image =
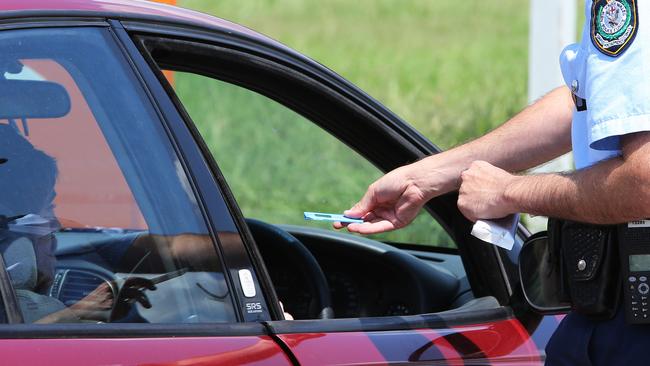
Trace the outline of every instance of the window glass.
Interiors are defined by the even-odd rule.
[[[311,221],[307,224],[302,216],[304,211],[338,213],[353,205],[364,193],[368,185],[382,175],[380,171],[357,153],[317,126],[291,110],[263,96],[240,87],[195,74],[175,72],[174,83],[177,94],[200,131],[224,174],[245,216],[277,224],[296,224],[332,229],[331,223]],[[454,247],[453,241],[432,217],[423,210],[413,224],[401,230],[373,236],[377,240],[442,247]]]
[[[234,322],[236,318],[217,249],[210,237],[189,181],[155,112],[107,30],[102,28],[9,30],[0,32],[0,146],[0,251],[16,293],[19,307],[26,322],[50,323],[61,322],[191,323],[198,322]]]

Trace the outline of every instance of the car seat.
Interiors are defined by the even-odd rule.
[[[62,302],[55,298],[48,296],[39,294],[34,291],[37,285],[37,278],[38,276],[36,256],[32,241],[28,237],[21,236],[7,241],[7,243],[0,244],[0,251],[4,260],[6,269],[9,275],[16,294],[17,301],[25,323],[32,323],[48,315],[67,308]]]

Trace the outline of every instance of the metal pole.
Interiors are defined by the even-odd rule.
[[[559,56],[564,47],[576,41],[577,27],[577,0],[530,0],[529,63],[528,101],[532,102],[559,86],[564,85],[559,65]],[[573,167],[572,158],[569,154],[545,165],[537,171],[548,171],[569,170]]]
[[[555,88],[564,84],[559,64],[559,56],[564,47],[576,41],[577,30],[577,0],[530,0],[529,60],[528,100],[532,103]],[[569,153],[538,168],[534,169],[535,172],[547,172],[571,170],[573,166],[573,155]],[[528,226],[534,231],[544,229],[547,221],[543,218],[527,218]],[[548,128],[554,128],[550,124]]]

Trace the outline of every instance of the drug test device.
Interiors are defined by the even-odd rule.
[[[364,223],[363,219],[356,218],[352,218],[341,214],[337,214],[314,212],[304,212],[304,219],[307,220],[322,221],[326,221],[346,223]]]

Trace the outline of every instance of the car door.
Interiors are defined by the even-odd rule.
[[[245,218],[260,218],[291,234],[305,244],[324,270],[335,298],[334,282],[346,282],[331,274],[328,267],[343,263],[352,250],[326,254],[328,246],[360,250],[357,275],[363,272],[382,274],[363,262],[363,255],[400,256],[404,266],[394,268],[410,271],[409,281],[393,284],[396,293],[420,293],[412,312],[403,302],[385,303],[383,309],[373,305],[340,312],[338,319],[284,320],[275,313],[267,324],[269,331],[280,339],[299,363],[308,365],[331,364],[443,362],[469,360],[476,363],[540,364],[543,360],[543,349],[558,319],[534,315],[526,307],[516,285],[516,251],[509,253],[480,242],[469,235],[470,225],[456,209],[454,193],[430,201],[412,231],[378,239],[393,243],[391,247],[365,239],[298,224],[303,211],[320,211],[322,206],[341,211],[341,201],[332,202],[328,197],[350,193],[335,186],[342,181],[353,180],[352,186],[362,184],[349,197],[359,197],[369,183],[381,173],[437,152],[437,148],[370,97],[320,65],[272,42],[231,31],[180,25],[130,21],[123,24],[152,66],[173,73],[171,80],[158,71],[158,80],[163,84],[190,126],[199,126],[194,132],[207,159],[214,159],[212,169],[216,176],[224,175],[221,189],[227,191],[233,213],[243,225]],[[266,298],[283,300],[303,296],[287,290],[298,275],[277,272],[265,257],[257,260],[257,269],[262,277],[269,271],[275,289]],[[440,294],[418,281],[418,273],[440,278],[452,276],[459,281],[451,292],[456,297],[444,302],[436,302],[437,296],[445,298],[443,285]],[[380,282],[376,277],[357,283],[357,287],[379,282],[380,302],[389,296],[382,286],[391,286],[390,281]],[[330,137],[339,145],[320,144]],[[305,314],[304,307],[285,308]],[[260,241],[246,234],[247,243]],[[266,144],[272,134],[277,143]],[[448,248],[441,248],[438,241],[446,242]],[[357,171],[371,173],[358,176]],[[521,238],[527,234],[522,227]],[[357,179],[364,177],[365,185]]]
[[[0,227],[0,286],[3,304],[0,347],[4,364],[90,365],[95,364],[291,364],[290,359],[259,321],[271,318],[259,281],[243,245],[235,223],[191,136],[181,119],[168,114],[171,103],[162,89],[151,89],[143,82],[147,76],[143,59],[133,60],[127,54],[137,52],[122,27],[112,27],[104,18],[54,19],[15,20],[0,30],[2,102],[0,108]],[[246,288],[234,275],[248,274]]]

